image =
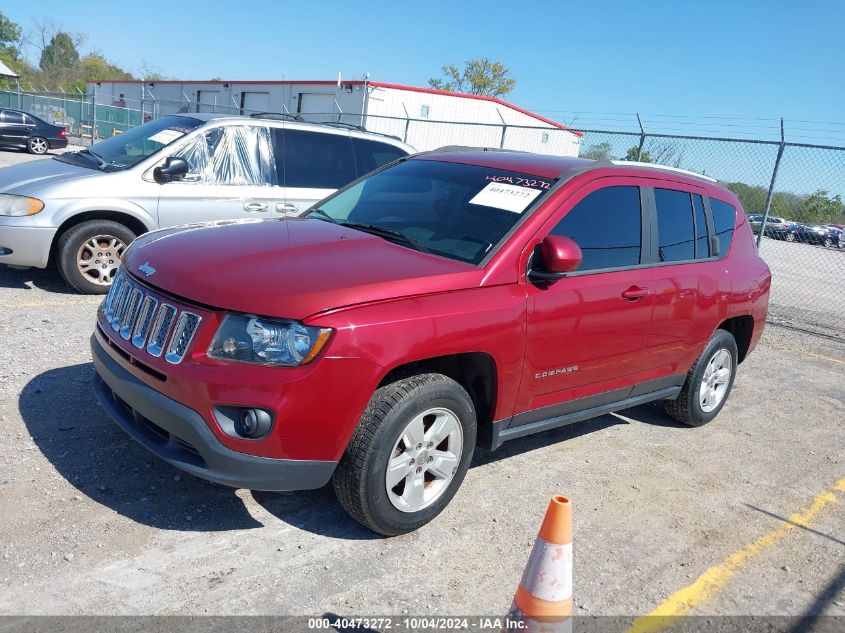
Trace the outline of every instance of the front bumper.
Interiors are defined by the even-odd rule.
[[[0,264],[29,267],[46,268],[53,240],[58,229],[50,227],[35,227],[33,217],[17,218],[5,216],[0,218]]]
[[[282,491],[322,488],[330,479],[337,464],[333,461],[277,459],[249,455],[225,448],[215,436],[199,413],[149,387],[117,363],[103,348],[94,334],[91,338],[92,356],[96,370],[94,389],[100,403],[119,426],[143,446],[172,465],[200,478],[230,486],[255,490]]]

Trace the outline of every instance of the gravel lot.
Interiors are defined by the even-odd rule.
[[[192,478],[157,460],[120,431],[98,406],[89,386],[93,372],[87,345],[99,299],[71,294],[52,272],[0,270],[0,578],[0,614],[425,614],[503,614],[509,607],[550,495],[571,496],[575,510],[574,603],[579,615],[646,614],[709,569],[776,529],[826,491],[826,506],[736,567],[728,582],[692,611],[701,614],[845,614],[845,437],[842,411],[845,404],[845,341],[809,335],[779,326],[769,326],[759,347],[742,366],[730,400],[713,424],[690,430],[671,421],[657,404],[645,406],[506,444],[496,452],[479,451],[459,495],[435,522],[415,533],[390,539],[377,538],[347,518],[328,489],[287,494],[236,491]]]

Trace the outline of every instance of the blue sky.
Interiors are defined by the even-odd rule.
[[[82,3],[3,0],[2,12],[31,31],[34,20],[46,19],[65,30],[87,34],[83,52],[98,51],[120,65],[136,71],[144,62],[169,77],[184,79],[334,79],[339,71],[347,78],[361,78],[366,73],[376,80],[421,86],[445,64],[485,55],[506,63],[519,84],[508,100],[567,123],[579,112],[576,125],[630,127],[630,113],[642,112],[649,127],[679,130],[759,133],[774,127],[776,117],[785,116],[792,140],[845,143],[845,3],[837,0],[679,1],[518,3],[424,0],[412,2],[254,2],[225,3],[182,1],[177,3],[86,0]]]

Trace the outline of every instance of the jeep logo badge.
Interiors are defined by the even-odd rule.
[[[146,262],[139,266],[139,271],[146,275],[145,276],[149,277],[156,273],[156,269],[149,264],[149,262]]]

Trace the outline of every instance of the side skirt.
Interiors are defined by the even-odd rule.
[[[496,421],[479,428],[478,440],[477,445],[482,448],[493,450],[497,448],[506,441],[560,427],[629,408],[657,400],[676,398],[682,388],[680,384],[645,393],[628,397],[621,400],[587,408],[556,416],[514,426],[512,417]]]

